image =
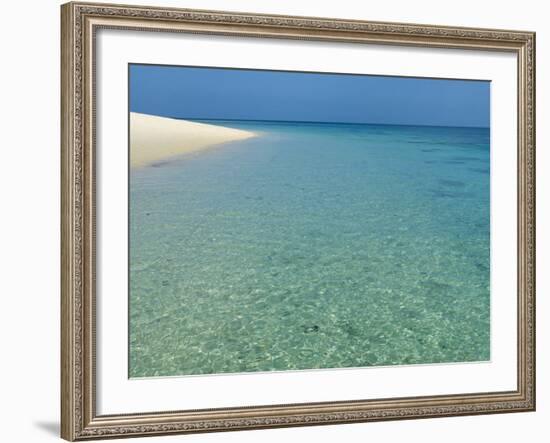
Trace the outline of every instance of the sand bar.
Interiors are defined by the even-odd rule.
[[[130,113],[130,163],[132,168],[143,167],[173,158],[182,154],[199,151],[222,143],[250,138],[257,135],[253,132],[220,126],[169,118],[137,113]]]

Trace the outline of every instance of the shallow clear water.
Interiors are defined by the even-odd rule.
[[[259,137],[228,144],[130,173],[130,377],[136,377],[451,362],[481,361],[490,359],[489,234],[489,129],[327,124],[299,124],[231,121],[218,124],[262,132]]]

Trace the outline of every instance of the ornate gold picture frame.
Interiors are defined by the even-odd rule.
[[[62,34],[61,47],[62,102],[61,251],[62,270],[61,319],[61,436],[70,441],[90,439],[283,427],[528,411],[535,410],[535,33],[529,32],[299,17],[70,2],[61,7]],[[517,389],[509,391],[355,400],[289,404],[134,413],[130,410],[118,415],[98,415],[96,408],[97,392],[96,387],[96,188],[98,177],[96,166],[96,34],[100,29],[278,39],[433,48],[467,49],[513,53],[517,56],[517,240]]]

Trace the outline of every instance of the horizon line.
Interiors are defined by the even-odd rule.
[[[467,128],[486,129],[490,129],[490,126],[479,126],[449,125],[419,124],[393,123],[360,122],[323,121],[293,120],[278,120],[256,119],[246,119],[224,118],[211,118],[189,117],[182,117],[170,116],[167,118],[179,119],[177,120],[212,121],[258,122],[269,123],[293,123],[316,124],[331,124],[354,125],[369,125],[392,126],[408,126],[413,127],[417,126],[428,127],[453,128]]]

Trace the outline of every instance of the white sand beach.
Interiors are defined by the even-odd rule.
[[[222,143],[250,138],[257,135],[253,132],[220,126],[137,113],[130,113],[130,164],[132,168],[136,168],[146,166],[175,157],[182,154],[203,150]]]

